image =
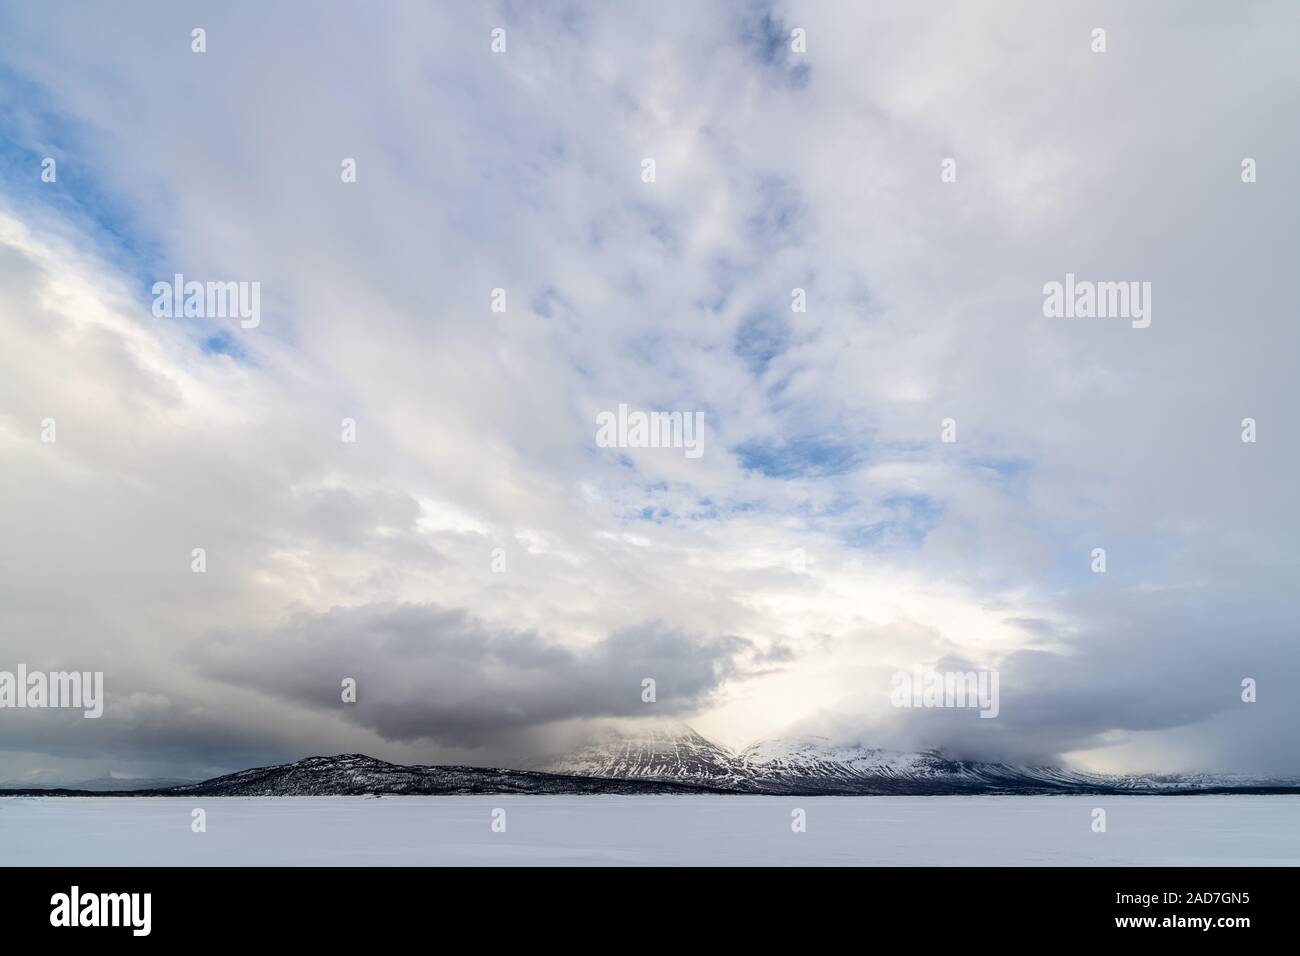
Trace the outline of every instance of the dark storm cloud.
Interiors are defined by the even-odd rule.
[[[281,715],[242,702],[238,707],[218,697],[208,700],[173,700],[158,688],[143,690],[125,673],[111,669],[105,672],[105,709],[102,719],[84,720],[79,710],[6,710],[0,720],[0,780],[18,780],[29,767],[64,761],[85,767],[106,768],[62,775],[65,782],[105,773],[108,769],[148,769],[144,775],[204,777],[231,770],[292,760],[320,747],[307,728],[290,726]]]
[[[701,637],[654,622],[621,629],[587,647],[567,647],[529,630],[494,628],[460,610],[425,604],[384,604],[298,615],[269,632],[215,635],[199,654],[202,675],[340,715],[391,740],[429,740],[470,747],[506,732],[571,719],[683,713],[704,706],[727,679],[741,674],[753,645],[735,636]],[[357,681],[357,703],[342,703],[341,682],[349,676]],[[656,702],[642,700],[644,679],[655,680]]]

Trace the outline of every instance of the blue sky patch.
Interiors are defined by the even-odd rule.
[[[767,442],[747,442],[732,449],[746,470],[758,471],[768,477],[788,479],[793,478],[826,477],[848,473],[856,468],[860,462],[860,455],[854,447],[840,440],[815,437],[794,439],[782,444]]]

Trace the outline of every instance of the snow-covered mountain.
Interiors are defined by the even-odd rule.
[[[0,788],[4,795],[243,796],[509,794],[665,794],[882,795],[1300,793],[1300,781],[1229,775],[1100,775],[1053,767],[953,760],[936,751],[906,752],[833,744],[822,737],[762,741],[734,754],[682,724],[657,723],[606,733],[578,751],[536,770],[443,766],[403,766],[359,754],[312,757],[289,764],[245,770],[199,783],[145,790],[92,791],[85,789]]]
[[[609,729],[586,747],[544,765],[541,769],[551,773],[585,777],[685,782],[729,789],[749,789],[753,783],[733,754],[704,737],[685,724],[655,721],[631,732]]]
[[[792,740],[768,740],[749,746],[737,756],[746,773],[773,786],[781,786],[795,792],[823,792],[869,794],[1055,793],[1135,791],[1140,788],[1137,778],[1114,778],[1048,766],[1011,765],[1002,763],[954,760],[935,750],[912,752],[832,744],[826,738],[811,737]]]
[[[1034,792],[1074,786],[1064,780],[1055,782],[1046,777],[1028,781],[1025,774],[993,765],[961,764],[931,752],[904,752],[832,745],[826,738],[776,739],[753,744],[736,755],[707,739],[687,725],[657,722],[621,731],[607,730],[601,737],[576,752],[540,767],[549,772],[578,776],[702,783],[741,792],[880,794],[892,793],[987,792],[1005,787],[1018,789],[1032,782]]]
[[[825,738],[812,737],[792,740],[771,740],[753,744],[737,756],[744,773],[772,787],[785,787],[798,792],[827,792],[863,794],[992,793],[1023,794],[1090,793],[1288,792],[1300,790],[1300,782],[1228,774],[1146,775],[1107,775],[1050,766],[955,760],[937,751],[905,752],[833,744]]]
[[[258,796],[403,794],[425,795],[500,793],[531,794],[573,793],[578,794],[683,793],[709,792],[706,788],[688,782],[632,781],[619,778],[574,777],[534,771],[456,766],[407,766],[388,763],[362,754],[351,754],[328,757],[311,757],[291,764],[247,770],[199,783],[169,789],[168,795]]]
[[[954,760],[937,751],[906,752],[835,744],[823,737],[764,740],[734,754],[708,740],[686,725],[657,724],[631,733],[612,733],[571,755],[546,765],[546,771],[593,777],[655,780],[702,784],[738,792],[782,794],[906,795],[911,794],[1190,793],[1195,792],[1300,792],[1300,781],[1281,781],[1235,775],[1103,775],[1054,767]]]
[[[761,741],[746,748],[736,757],[744,775],[795,791],[872,792],[892,792],[895,784],[913,785],[917,782],[952,778],[951,764],[934,753],[895,751],[848,746],[835,746],[824,738],[811,737],[790,740],[778,739]]]

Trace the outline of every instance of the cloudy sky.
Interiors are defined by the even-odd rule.
[[[319,753],[359,751],[402,762],[523,762],[610,719],[672,715],[731,747],[785,733],[1114,769],[1300,771],[1297,470],[1300,7],[1281,2],[1101,4],[842,3],[524,4],[4,3],[0,19],[0,667],[104,671],[106,713],[0,710],[0,779],[168,774],[194,776]],[[908,667],[999,671],[1000,717],[890,707],[890,675]],[[1151,321],[1043,317],[1043,286],[1066,277],[1151,283]],[[260,283],[260,320],[154,317],[152,285],[174,276]],[[595,416],[619,407],[703,413],[703,452],[599,446]],[[340,680],[357,679],[358,703],[341,703]],[[1240,700],[1246,677],[1258,681],[1258,702]]]

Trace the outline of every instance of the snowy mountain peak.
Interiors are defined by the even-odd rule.
[[[657,723],[639,725],[630,731],[608,731],[590,745],[543,768],[550,772],[588,778],[675,782],[750,793],[816,794],[1128,793],[1231,792],[1295,792],[1300,786],[1297,781],[1271,781],[1215,775],[1111,776],[1048,766],[1024,766],[953,759],[938,751],[910,752],[835,743],[824,737],[760,740],[734,755],[683,724]]]
[[[706,738],[684,723],[673,721],[643,722],[629,729],[607,728],[586,747],[547,764],[544,769],[550,773],[592,777],[670,781],[686,781],[710,785],[744,786],[748,782],[734,755]]]
[[[822,736],[805,738],[765,740],[751,745],[740,753],[738,761],[744,772],[752,776],[801,788],[810,785],[826,785],[838,788],[877,782],[888,782],[906,778],[929,777],[949,771],[951,764],[937,754],[929,752],[903,752],[849,745],[835,745]]]

